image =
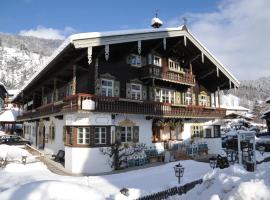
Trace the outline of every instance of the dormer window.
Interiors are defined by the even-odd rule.
[[[162,66],[161,59],[161,57],[154,55],[153,58],[153,65],[160,66]]]
[[[133,54],[130,56],[130,62],[131,66],[140,67],[141,67],[141,62],[142,64],[141,60],[141,56]]]

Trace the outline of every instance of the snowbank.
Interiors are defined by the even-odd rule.
[[[75,184],[71,183],[67,183],[59,181],[43,180],[45,181],[39,181],[28,183],[23,185],[17,186],[11,189],[9,189],[1,193],[1,199],[32,200],[38,200],[51,199],[55,200],[59,199],[64,200],[69,200],[74,199],[79,200],[83,200],[87,198],[91,199],[100,200],[105,199],[104,195],[100,192],[89,187],[82,185]]]

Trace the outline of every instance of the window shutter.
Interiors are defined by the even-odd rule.
[[[95,94],[97,95],[101,95],[101,79],[97,79],[95,83]]]
[[[146,66],[147,65],[147,61],[146,57],[141,57],[141,64],[142,66]]]
[[[131,99],[131,84],[130,83],[126,83],[126,98]]]
[[[147,100],[147,86],[142,86],[142,98],[143,100]]]
[[[196,105],[196,102],[195,93],[192,93],[192,105]]]
[[[202,98],[201,95],[198,95],[198,105],[201,106],[202,106],[202,101],[201,103]]]
[[[120,82],[118,81],[114,81],[114,97],[119,97],[120,95]]]
[[[210,96],[207,96],[207,107],[211,107],[210,102]]]
[[[115,143],[117,141],[121,141],[121,127],[120,126],[116,126],[115,129]]]
[[[127,56],[126,62],[128,63],[126,64],[131,64],[131,56],[129,56],[131,55]]]
[[[186,104],[185,101],[185,93],[182,93],[181,97],[182,95],[182,104],[185,105]]]
[[[133,126],[133,141],[134,143],[138,143],[139,141],[139,126]]]
[[[153,61],[152,54],[148,54],[148,64],[153,64]]]
[[[175,102],[177,104],[181,104],[181,93],[179,92],[175,92],[175,99],[176,97]]]
[[[154,87],[149,87],[149,99],[150,101],[154,101],[155,99],[155,94]]]
[[[62,138],[65,145],[66,143],[66,126],[63,126],[63,133]]]

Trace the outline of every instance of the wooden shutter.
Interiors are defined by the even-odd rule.
[[[148,54],[148,64],[153,64],[153,59],[152,54]]]
[[[192,105],[196,105],[196,97],[195,93],[192,93]]]
[[[201,102],[202,98],[202,95],[198,95],[198,105],[201,106],[202,106],[202,100]]]
[[[211,101],[210,100],[211,96],[207,96],[206,99],[207,97],[207,107],[211,107]]]
[[[129,56],[131,55],[127,56],[126,60],[127,64],[131,64],[131,56]]]
[[[62,139],[65,145],[66,143],[66,126],[63,126],[63,132]]]
[[[131,84],[130,83],[126,83],[126,98],[131,99]]]
[[[101,79],[97,79],[95,82],[95,94],[97,95],[101,95]]]
[[[114,81],[114,97],[119,97],[120,95],[120,82],[118,81]]]
[[[121,127],[120,126],[116,126],[115,129],[115,141],[120,141],[121,143]]]
[[[154,101],[155,99],[155,91],[154,87],[149,87],[149,99],[150,101]]]
[[[182,104],[185,105],[186,104],[185,101],[185,93],[182,93],[181,97],[182,95]]]
[[[179,92],[175,92],[175,104],[181,104],[181,93]]]
[[[147,58],[142,56],[141,57],[141,66],[146,66],[147,64]]]
[[[139,141],[139,126],[133,126],[133,141],[134,143],[138,143]]]
[[[142,100],[147,100],[147,86],[142,86]]]

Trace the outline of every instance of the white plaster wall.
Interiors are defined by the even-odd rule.
[[[28,140],[30,140],[31,144],[35,146],[36,144],[36,123],[34,122],[24,122],[23,125],[24,127],[28,126],[29,128],[27,129],[28,131],[24,133],[24,138]]]
[[[139,142],[142,143],[146,144],[148,146],[153,146],[152,139],[152,119],[148,120],[146,120],[145,116],[141,115],[122,115],[118,114],[120,115],[116,115],[115,120],[112,121],[113,125],[117,126],[119,123],[120,122],[125,120],[129,120],[135,123],[137,127],[138,125],[139,127]]]
[[[107,113],[75,113],[73,114],[69,114],[65,116],[65,123],[66,125],[75,126],[79,126],[96,125],[112,125],[111,114]]]
[[[65,162],[65,168],[69,171],[76,174],[83,174],[81,173],[88,174],[93,174],[107,172],[113,171],[108,160],[108,157],[104,155],[101,153],[99,148],[84,148],[78,147],[80,148],[72,147],[67,147],[66,145],[65,149],[66,157],[67,158]]]
[[[57,119],[53,117],[50,117],[50,121],[44,121],[45,129],[45,134],[49,134],[49,130],[51,123],[54,123],[55,129],[55,139],[54,141],[50,141],[49,139],[48,143],[45,143],[45,147],[44,149],[46,153],[53,154],[58,154],[56,153],[60,150],[64,150],[65,146],[64,148],[63,135],[63,131],[64,121],[62,120]]]

